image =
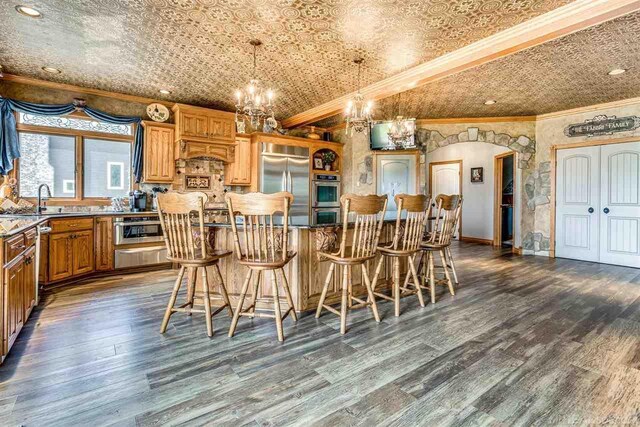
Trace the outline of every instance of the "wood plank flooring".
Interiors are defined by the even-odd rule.
[[[229,317],[214,318],[215,335],[209,340],[202,315],[175,314],[165,335],[157,332],[177,272],[168,271],[113,277],[47,291],[0,370],[0,425],[92,426],[113,425],[218,425],[243,426],[310,425],[326,426],[505,425],[640,425],[640,270],[568,260],[513,256],[484,246],[464,244],[454,248],[461,284],[454,298],[440,288],[437,303],[421,309],[414,296],[401,300],[402,316],[393,317],[393,303],[379,302],[383,321],[377,325],[367,309],[350,314],[348,335],[339,335],[339,317],[326,312],[319,320],[307,315],[297,323],[285,320],[285,344],[278,343],[273,321],[241,319],[235,338],[228,338]]]

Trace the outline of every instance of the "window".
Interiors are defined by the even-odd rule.
[[[88,138],[84,138],[84,197],[119,197],[126,196],[130,188],[131,172],[131,145],[125,142]]]
[[[126,196],[132,186],[131,156],[133,139],[133,125],[112,125],[74,114],[67,116],[41,116],[19,113],[18,118],[19,141],[21,156],[18,162],[18,184],[20,197],[36,198],[39,185],[44,183],[50,186],[53,199],[59,198],[72,203],[88,198],[103,199]]]
[[[75,183],[75,137],[21,132],[19,138],[21,156],[19,166],[19,185],[21,197],[37,197],[38,186],[43,183],[48,184],[53,197],[75,197],[75,185],[69,186],[68,182]]]

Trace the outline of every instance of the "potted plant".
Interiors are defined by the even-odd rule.
[[[330,171],[333,163],[335,160],[336,156],[334,152],[330,151],[324,151],[321,156],[324,166],[325,170]]]

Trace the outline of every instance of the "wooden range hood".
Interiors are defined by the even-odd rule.
[[[210,158],[218,159],[226,163],[233,163],[235,150],[235,115],[232,113],[181,104],[176,104],[172,107],[175,117],[176,126],[175,130],[176,148],[175,159]]]

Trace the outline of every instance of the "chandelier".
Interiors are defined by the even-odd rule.
[[[353,61],[358,67],[357,93],[348,102],[345,110],[346,120],[346,132],[352,136],[354,131],[358,133],[368,132],[372,118],[371,112],[372,110],[372,101],[365,102],[365,98],[360,91],[361,67],[364,61],[364,58],[358,58]]]
[[[244,132],[245,120],[249,122],[253,129],[258,129],[261,121],[263,121],[263,131],[268,132],[278,126],[274,116],[274,109],[273,100],[274,94],[271,89],[264,91],[256,77],[256,53],[257,47],[262,45],[261,40],[251,40],[250,43],[253,47],[253,71],[251,80],[245,89],[236,91],[236,124],[239,132]]]
[[[388,136],[390,148],[404,148],[411,144],[412,140],[411,139],[415,132],[415,119],[407,119],[400,114],[400,94],[398,94],[396,98],[396,108],[397,114],[395,118],[391,123],[387,134]]]

